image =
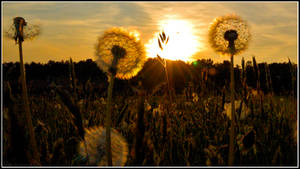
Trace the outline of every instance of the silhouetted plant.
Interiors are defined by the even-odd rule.
[[[98,42],[96,46],[97,64],[104,72],[108,73],[109,86],[108,89],[108,100],[106,114],[106,134],[106,151],[108,166],[112,166],[111,147],[110,131],[111,125],[111,117],[112,109],[111,111],[112,98],[112,94],[114,82],[114,78],[129,79],[136,75],[142,68],[146,59],[144,49],[140,41],[137,40],[135,36],[131,33],[122,28],[113,28],[106,31],[103,36],[99,37]]]
[[[159,61],[163,66],[165,71],[166,79],[167,83],[168,91],[169,98],[172,103],[173,99],[171,92],[170,82],[168,72],[168,67],[167,63],[168,61],[157,54],[157,57]],[[169,40],[169,36],[166,36],[165,32],[163,31],[160,35],[159,33],[158,42],[159,46],[162,51],[164,50],[164,48],[167,44]]]
[[[234,165],[234,158],[235,136],[235,130],[236,122],[234,103],[235,98],[234,93],[234,71],[233,56],[242,52],[248,47],[248,43],[250,39],[250,34],[247,23],[239,17],[235,15],[229,15],[225,16],[216,18],[210,27],[209,36],[209,41],[212,47],[215,51],[224,55],[230,55],[231,57],[231,111],[232,119],[230,131],[229,157],[228,161],[228,165]]]
[[[33,27],[32,31],[30,30],[32,29],[27,30],[27,23],[24,18],[20,17],[16,17],[13,19],[14,23],[10,30],[5,33],[6,37],[13,38],[18,46],[19,44],[20,65],[21,80],[22,88],[22,95],[24,110],[25,111],[26,125],[25,127],[27,127],[29,133],[28,134],[29,143],[27,149],[27,157],[31,165],[39,165],[40,163],[39,153],[37,149],[37,147],[35,135],[33,128],[29,102],[26,81],[26,77],[23,59],[22,42],[23,44],[24,39],[36,37],[40,32],[40,30],[38,26]]]

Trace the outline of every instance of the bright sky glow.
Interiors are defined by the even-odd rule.
[[[167,44],[163,46],[163,50],[162,51],[159,47],[158,40],[159,34],[160,32],[155,33],[153,39],[149,40],[149,43],[145,45],[147,50],[148,56],[148,57],[152,57],[152,58],[157,56],[157,54],[161,57],[167,59],[172,60],[193,61],[191,60],[191,56],[196,53],[199,49],[200,45],[199,38],[201,37],[197,37],[195,33],[194,27],[191,23],[186,20],[178,20],[173,19],[169,20],[161,21],[159,25],[160,25],[160,29],[165,32],[166,36],[169,36],[169,40]]]

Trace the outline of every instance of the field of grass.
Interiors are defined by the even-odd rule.
[[[229,103],[230,93],[224,92],[218,95],[206,94],[196,91],[192,88],[186,88],[184,93],[176,95],[171,103],[166,94],[152,94],[125,96],[115,94],[112,109],[112,127],[122,134],[128,142],[127,166],[137,165],[158,166],[191,166],[228,165],[228,153],[230,118],[224,112],[225,104]],[[42,165],[88,165],[86,160],[78,154],[78,144],[80,140],[78,117],[82,118],[82,127],[87,128],[95,126],[104,126],[104,119],[107,99],[96,95],[92,96],[88,94],[83,97],[74,98],[74,92],[66,90],[59,91],[55,84],[53,88],[48,94],[29,95],[31,112],[36,139]],[[297,166],[297,99],[292,96],[279,96],[260,93],[262,94],[248,94],[247,105],[248,114],[245,118],[238,120],[236,135],[235,160],[234,165],[246,166],[259,165],[259,166],[280,165]],[[23,146],[18,140],[26,138],[26,130],[22,128],[24,121],[21,96],[10,94],[8,86],[5,82],[4,87],[5,100],[3,110],[3,119],[4,123],[3,130],[3,153],[4,165],[21,165],[27,163],[21,160],[26,151],[26,140]],[[141,111],[143,115],[142,123],[138,122],[138,115]],[[74,107],[80,110],[80,116],[74,114]],[[139,143],[135,140],[139,132]],[[237,96],[238,101],[242,96]],[[25,136],[19,134],[25,132]]]

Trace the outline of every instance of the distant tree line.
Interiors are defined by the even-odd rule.
[[[171,85],[176,93],[182,93],[186,87],[193,86],[197,91],[201,91],[219,92],[223,89],[229,89],[230,79],[230,61],[225,61],[222,63],[215,63],[210,59],[201,59],[189,64],[182,61],[168,61],[168,71]],[[257,89],[257,81],[261,90],[266,93],[271,91],[278,95],[288,95],[296,92],[297,84],[297,65],[290,63],[274,63],[270,64],[262,63],[257,64],[252,61],[247,61],[244,67],[244,71],[246,78],[246,83],[249,88]],[[27,82],[30,94],[48,94],[51,85],[59,85],[68,88],[70,85],[70,61],[62,61],[60,62],[50,61],[46,64],[37,63],[33,62],[25,65]],[[129,80],[123,80],[117,79],[118,83],[115,83],[115,93],[122,93],[127,95],[134,94],[130,86],[137,85],[140,80],[145,89],[150,92],[154,90],[159,84],[163,84],[165,81],[164,69],[157,59],[151,59],[147,60],[143,68],[136,77]],[[81,86],[83,92],[89,88],[94,93],[100,95],[104,95],[108,84],[106,74],[101,70],[93,60],[87,59],[86,61],[74,62],[75,73],[78,86]],[[14,92],[19,93],[21,90],[19,83],[19,78],[20,74],[19,67],[19,62],[3,63],[3,81],[10,83]],[[241,78],[242,70],[241,66],[235,66],[236,91],[240,91],[242,87]],[[268,71],[270,76],[268,82]]]

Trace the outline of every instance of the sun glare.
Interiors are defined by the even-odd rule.
[[[165,32],[166,35],[169,36],[169,40],[167,44],[163,48],[163,50],[160,49],[158,43],[158,39],[160,32],[155,33],[153,38],[145,45],[146,47],[148,57],[152,58],[157,57],[157,53],[160,57],[171,60],[181,60],[186,62],[191,61],[191,58],[194,53],[197,52],[200,46],[200,43],[195,35],[195,31],[193,29],[193,25],[189,22],[186,20],[165,20],[160,23],[160,30]]]

